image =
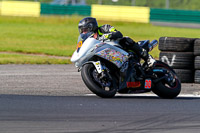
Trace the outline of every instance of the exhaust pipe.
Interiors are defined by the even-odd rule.
[[[150,41],[152,42],[148,44],[149,50],[150,51],[152,51],[154,47],[155,48],[157,46],[158,42],[157,40],[152,40],[154,41]]]

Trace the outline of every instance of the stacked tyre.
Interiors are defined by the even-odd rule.
[[[194,76],[195,80],[195,83],[200,83],[200,39],[196,39],[194,44],[194,48],[195,62],[194,60],[195,64],[194,62],[195,72],[195,78]]]
[[[182,83],[193,83],[194,81],[194,56],[193,52],[194,44],[195,39],[193,38],[172,37],[171,37],[161,37],[159,40],[159,45],[160,55],[159,57],[162,62],[164,62],[174,69],[174,70],[177,74],[177,75],[180,79]]]

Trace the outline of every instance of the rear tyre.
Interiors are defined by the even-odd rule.
[[[92,64],[85,64],[82,69],[81,74],[83,80],[85,84],[89,89],[91,91],[98,96],[104,98],[110,98],[114,97],[117,91],[116,86],[114,80],[99,80],[98,76],[98,72],[96,70],[95,66]],[[106,86],[106,84],[109,84],[109,86]]]
[[[155,68],[164,68],[168,70],[170,75],[171,75],[172,78],[173,76],[173,83],[170,84],[168,83],[164,80],[161,81],[156,84],[154,88],[152,88],[152,91],[159,96],[159,97],[168,99],[172,99],[178,96],[181,90],[181,83],[179,79],[176,75],[176,74],[172,68],[171,68],[167,65],[159,61],[157,61],[156,65],[155,63]],[[159,74],[156,76],[161,77],[165,75],[159,75]]]

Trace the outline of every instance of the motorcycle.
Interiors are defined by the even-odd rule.
[[[114,97],[116,93],[127,94],[151,92],[151,91],[161,98],[165,98],[170,99],[174,98],[178,96],[181,90],[181,83],[174,70],[169,66],[161,61],[157,60],[151,68],[146,62],[141,63],[141,58],[137,56],[134,52],[130,52],[123,50],[118,41],[106,40],[100,41],[96,39],[91,35],[80,35],[78,39],[77,47],[73,54],[71,58],[71,62],[73,62],[78,69],[79,73],[81,70],[81,77],[88,89],[98,96],[104,98],[110,98]],[[148,39],[143,41],[139,41],[138,45],[143,48],[150,52],[153,48],[157,46],[157,40],[153,40],[151,43]]]

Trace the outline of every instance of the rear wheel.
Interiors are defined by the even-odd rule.
[[[154,88],[152,88],[152,91],[160,97],[163,98],[171,99],[177,97],[179,94],[181,90],[181,83],[179,79],[173,69],[171,68],[167,65],[161,62],[157,62],[155,65],[155,68],[163,68],[169,71],[168,72],[167,74],[157,74],[158,78],[165,76],[167,77],[166,79],[161,81],[156,84]]]
[[[110,98],[114,97],[117,91],[115,83],[111,75],[109,77],[109,74],[106,70],[104,76],[101,75],[103,74],[99,74],[96,69],[94,65],[92,64],[85,64],[82,69],[81,74],[83,80],[87,87],[94,93],[98,96],[104,98]]]

